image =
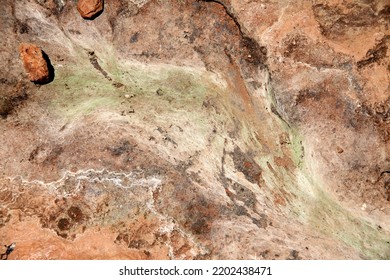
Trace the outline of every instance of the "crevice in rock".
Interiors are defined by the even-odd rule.
[[[270,94],[271,105],[270,103],[271,112],[290,128],[291,126],[287,118],[283,116],[283,112],[279,109],[278,103],[274,94],[270,88],[271,81],[272,77],[267,61],[267,55],[268,51],[266,47],[261,45],[254,39],[249,36],[243,29],[237,18],[228,6],[223,1],[217,0],[199,0],[208,3],[215,3],[221,6],[225,11],[229,18],[233,21],[237,28],[239,32],[241,49],[247,49],[247,55],[242,56],[241,61],[238,63],[242,78],[244,79],[248,77],[252,78],[256,80],[257,79],[250,74],[256,71],[256,69],[260,69],[266,73],[267,79],[267,87],[266,91],[269,96]],[[233,57],[226,49],[225,52],[231,62],[233,61]],[[248,91],[250,91],[247,84],[246,86]]]
[[[225,173],[226,156],[227,154],[226,147],[227,141],[225,138],[225,141],[223,149],[223,153],[221,158],[221,162],[220,179],[222,184],[226,189],[228,186],[228,184],[227,179]]]
[[[200,0],[204,2],[209,2],[218,4],[222,6],[228,16],[230,17],[237,27],[239,31],[241,37],[245,37],[246,36],[242,30],[241,26],[234,14],[232,13],[226,5],[226,4],[221,1],[215,0]]]
[[[97,56],[93,50],[89,50],[88,52],[88,56],[91,63],[93,67],[101,73],[108,81],[112,81],[112,79],[108,74],[100,65],[98,61],[98,57]]]
[[[97,56],[93,50],[88,50],[88,55],[90,62],[94,68],[100,72],[108,81],[112,82],[112,85],[117,88],[121,88],[125,86],[121,83],[113,80],[108,74],[101,66],[98,61],[98,57]]]
[[[221,1],[215,0],[201,0],[209,3],[215,3],[222,6],[226,13],[229,17],[234,23],[237,27],[240,37],[240,43],[244,48],[248,50],[249,54],[245,59],[248,62],[268,71],[268,67],[266,63],[267,57],[267,51],[266,47],[260,45],[256,40],[252,38],[243,31],[241,25],[236,17],[226,4]]]

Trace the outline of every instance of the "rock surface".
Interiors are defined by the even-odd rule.
[[[23,62],[24,67],[28,75],[29,81],[43,83],[49,81],[50,77],[49,71],[48,64],[44,57],[41,49],[37,46],[33,44],[23,43],[19,46],[20,56]]]
[[[79,0],[78,3],[77,8],[79,12],[82,17],[87,19],[91,19],[97,16],[103,11],[104,1],[102,0]]]
[[[0,66],[10,71],[1,73],[0,150],[0,241],[19,244],[9,259],[390,259],[390,243],[389,46],[389,7],[386,1],[351,1],[347,0],[283,1],[222,0],[218,1],[172,0],[163,1],[113,0],[106,3],[105,12],[95,21],[81,19],[74,1],[5,0],[0,18],[1,29]],[[57,74],[52,83],[40,88],[24,82],[15,49],[24,41],[32,41],[50,53]]]

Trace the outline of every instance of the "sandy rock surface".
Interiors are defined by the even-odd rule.
[[[0,18],[1,29],[0,68],[9,70],[1,72],[0,117],[0,243],[18,245],[8,259],[390,259],[390,171],[389,6],[387,1],[351,1],[347,0],[283,1],[222,0],[218,1],[172,0],[112,0],[105,3],[104,12],[91,22],[80,17],[75,1],[5,0]],[[55,70],[54,80],[44,85],[36,85],[27,79],[17,49],[21,42],[31,42],[45,50]]]

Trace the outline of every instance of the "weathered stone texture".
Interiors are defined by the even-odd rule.
[[[79,12],[82,17],[88,19],[92,19],[100,14],[103,10],[104,5],[104,1],[102,0],[79,0],[77,7],[77,8]]]
[[[49,71],[48,64],[44,57],[41,49],[37,46],[33,44],[22,43],[19,47],[20,56],[23,62],[24,67],[29,77],[30,81],[39,83],[48,81],[50,76]]]

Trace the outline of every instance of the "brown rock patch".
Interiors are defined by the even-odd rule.
[[[31,82],[44,83],[49,82],[50,78],[49,68],[47,61],[44,56],[44,54],[40,48],[34,44],[22,43],[19,47],[20,56],[23,62],[24,67]]]
[[[104,2],[103,0],[80,0],[78,3],[77,8],[81,16],[86,19],[93,19],[99,15],[100,15],[103,10]]]

